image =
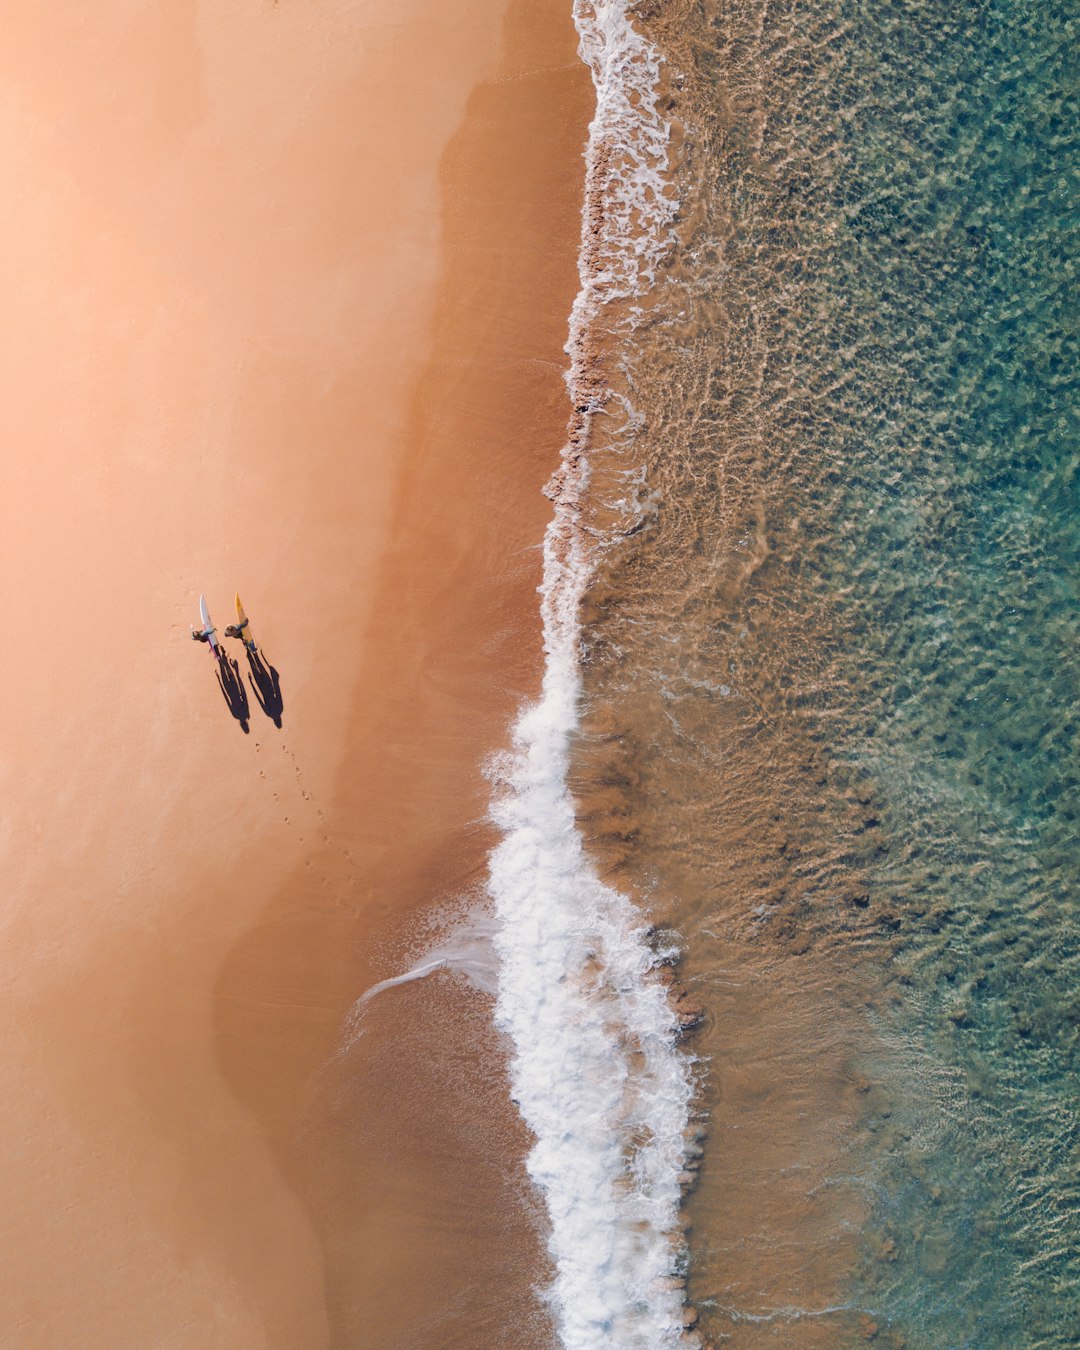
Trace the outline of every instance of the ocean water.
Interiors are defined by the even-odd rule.
[[[1077,4],[784,0],[612,0],[576,8],[599,99],[589,151],[581,294],[571,325],[572,438],[556,481],[544,587],[548,661],[544,700],[522,716],[514,750],[497,769],[496,818],[505,832],[489,884],[500,925],[498,1018],[514,1044],[514,1090],[537,1141],[530,1168],[550,1207],[556,1325],[566,1346],[674,1344],[681,1324],[682,1272],[706,1342],[742,1346],[1068,1347],[1080,1340],[1080,875],[1078,766],[1080,471],[1076,402]],[[690,1051],[680,1050],[659,966],[676,949],[681,981],[706,1013]],[[697,1184],[687,1190],[685,1137],[695,1123],[708,1131]],[[682,1249],[675,1211],[682,1191],[689,1246]]]

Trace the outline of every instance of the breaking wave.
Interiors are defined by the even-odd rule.
[[[511,749],[488,766],[494,789],[491,813],[503,836],[490,858],[488,887],[497,922],[494,941],[499,960],[495,1019],[513,1043],[511,1070],[515,1100],[536,1141],[528,1160],[529,1173],[544,1195],[550,1219],[549,1248],[557,1273],[549,1296],[560,1337],[568,1349],[684,1345],[679,1211],[692,1087],[688,1058],[677,1049],[679,1023],[657,968],[670,953],[655,951],[644,916],[628,898],[602,881],[586,854],[567,781],[571,739],[577,725],[580,690],[578,610],[590,572],[590,540],[577,516],[587,480],[589,424],[598,409],[597,375],[589,358],[590,330],[607,305],[645,295],[669,244],[675,205],[666,182],[668,128],[658,108],[659,56],[629,21],[625,0],[579,0],[574,6],[582,57],[591,67],[598,101],[586,151],[586,192],[579,266],[581,288],[571,316],[569,385],[575,416],[562,464],[549,489],[556,508],[544,541],[542,596],[545,666],[541,698],[519,716]]]

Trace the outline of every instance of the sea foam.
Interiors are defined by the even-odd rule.
[[[535,1137],[527,1169],[544,1196],[550,1218],[549,1249],[557,1272],[549,1296],[559,1335],[568,1349],[675,1346],[683,1336],[683,1291],[675,1272],[681,1256],[678,1222],[691,1089],[688,1059],[677,1049],[678,1022],[656,969],[661,956],[649,944],[645,918],[625,895],[601,881],[585,852],[567,783],[571,738],[577,725],[580,690],[578,609],[590,568],[589,543],[577,520],[578,502],[587,482],[587,426],[597,393],[585,371],[590,327],[610,302],[646,294],[669,242],[675,206],[666,183],[668,129],[657,109],[658,57],[629,21],[625,0],[579,0],[574,9],[582,56],[592,70],[598,101],[586,151],[586,198],[579,265],[582,286],[571,315],[569,384],[579,421],[551,489],[556,511],[545,536],[542,599],[546,667],[540,700],[522,713],[514,729],[512,748],[492,763],[492,816],[503,836],[490,858],[488,887],[497,920],[494,941],[499,960],[495,1018],[512,1040],[511,1074],[515,1101]]]

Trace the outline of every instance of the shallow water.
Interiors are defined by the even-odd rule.
[[[723,3],[639,4],[637,21],[664,57],[664,104],[677,128],[670,179],[680,203],[675,240],[647,295],[604,314],[605,370],[613,391],[592,428],[583,518],[600,549],[584,608],[584,714],[571,775],[580,819],[602,871],[636,893],[683,941],[683,976],[709,1013],[696,1045],[709,1141],[691,1216],[690,1292],[706,1335],[720,1344],[836,1345],[850,1339],[906,1347],[1066,1347],[1080,1324],[1077,1083],[1078,973],[1078,448],[1075,394],[1076,4]]]

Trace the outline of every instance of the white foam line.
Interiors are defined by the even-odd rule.
[[[763,1324],[782,1322],[795,1322],[827,1317],[840,1313],[856,1310],[868,1312],[854,1304],[846,1303],[835,1305],[828,1305],[819,1309],[810,1309],[792,1305],[783,1306],[764,1313],[752,1313],[739,1310],[732,1306],[713,1304],[717,1311],[727,1315],[732,1322]]]
[[[585,853],[567,784],[570,738],[577,724],[580,689],[578,607],[589,573],[589,556],[575,506],[588,469],[576,447],[567,447],[555,488],[556,510],[545,537],[542,606],[546,662],[541,699],[519,716],[510,751],[490,765],[495,791],[491,812],[504,837],[490,858],[488,885],[497,920],[495,944],[499,959],[496,1018],[513,1042],[511,1071],[515,1099],[536,1140],[527,1164],[545,1199],[550,1217],[549,1249],[557,1271],[550,1297],[559,1334],[567,1350],[615,1347],[640,1350],[680,1343],[684,1294],[674,1272],[680,1256],[678,1217],[691,1089],[687,1059],[675,1048],[678,1026],[648,943],[644,918],[624,895],[601,882]],[[656,110],[658,56],[627,19],[625,0],[576,0],[581,53],[592,69],[598,102],[586,153],[587,190],[579,268],[582,285],[571,317],[569,382],[576,405],[586,393],[582,343],[589,325],[610,300],[644,294],[667,246],[674,204],[666,194],[667,128]]]

